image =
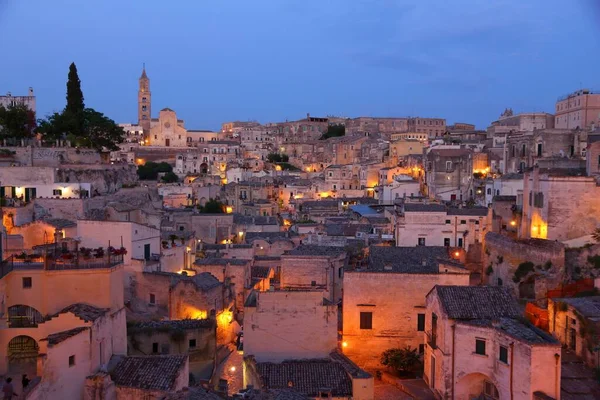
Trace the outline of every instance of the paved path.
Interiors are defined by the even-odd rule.
[[[374,400],[410,400],[413,398],[393,385],[385,383],[381,381],[376,380],[374,390]]]
[[[227,380],[228,384],[228,394],[232,395],[240,391],[243,387],[243,355],[236,351],[234,351],[217,367],[216,376],[222,379]],[[218,378],[214,382],[218,384]]]

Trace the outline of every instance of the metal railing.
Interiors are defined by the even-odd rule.
[[[426,334],[427,339],[427,343],[432,349],[436,349],[437,347],[437,334],[430,331],[427,331]]]

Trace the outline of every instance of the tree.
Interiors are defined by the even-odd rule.
[[[83,125],[83,121],[84,119],[83,114],[85,110],[84,99],[81,88],[81,84],[75,63],[71,63],[69,69],[67,85],[67,93],[66,97],[67,103],[64,112],[70,115],[74,118],[75,122],[80,129]]]
[[[162,177],[162,181],[165,183],[174,183],[179,181],[179,179],[177,175],[175,173],[171,172],[168,172]]]
[[[342,124],[332,124],[334,125],[329,125],[327,130],[320,138],[320,140],[325,140],[332,137],[336,137],[345,136],[345,126]]]
[[[597,228],[592,234],[592,239],[597,242],[600,243],[600,228]]]
[[[0,134],[2,138],[7,139],[9,138],[18,140],[32,137],[36,127],[36,123],[34,113],[26,105],[20,104],[10,105],[6,108],[0,105]]]
[[[138,166],[138,171],[137,169],[138,176],[140,180],[156,180],[159,173],[172,173],[172,166],[165,162],[158,163],[152,162],[148,162],[143,165]]]
[[[382,353],[380,361],[382,365],[388,366],[396,371],[400,374],[405,374],[413,372],[421,363],[420,356],[417,349],[411,349],[408,345],[404,348],[395,348],[389,349]]]
[[[198,206],[199,212],[202,213],[216,214],[225,213],[225,205],[219,201],[215,199],[209,199],[205,204],[204,206]]]
[[[111,119],[107,117],[103,114],[93,109],[89,108],[84,110],[83,115],[83,135],[78,137],[78,145],[94,148],[99,151],[105,150],[114,151],[119,149],[118,144],[123,143],[125,133],[123,129],[119,126]]]

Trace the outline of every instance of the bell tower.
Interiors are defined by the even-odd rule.
[[[141,77],[139,78],[138,101],[138,125],[142,126],[146,134],[150,131],[151,115],[151,101],[150,82],[147,76],[144,63],[144,65]]]

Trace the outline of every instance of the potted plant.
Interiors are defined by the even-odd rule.
[[[98,247],[100,248],[95,249],[94,254],[95,258],[100,258],[104,257],[104,249],[102,247]]]
[[[168,247],[168,241],[162,241],[162,243],[163,249],[167,249]]]
[[[175,246],[175,240],[178,238],[177,235],[171,234],[169,237],[169,238],[171,241],[172,246]]]

